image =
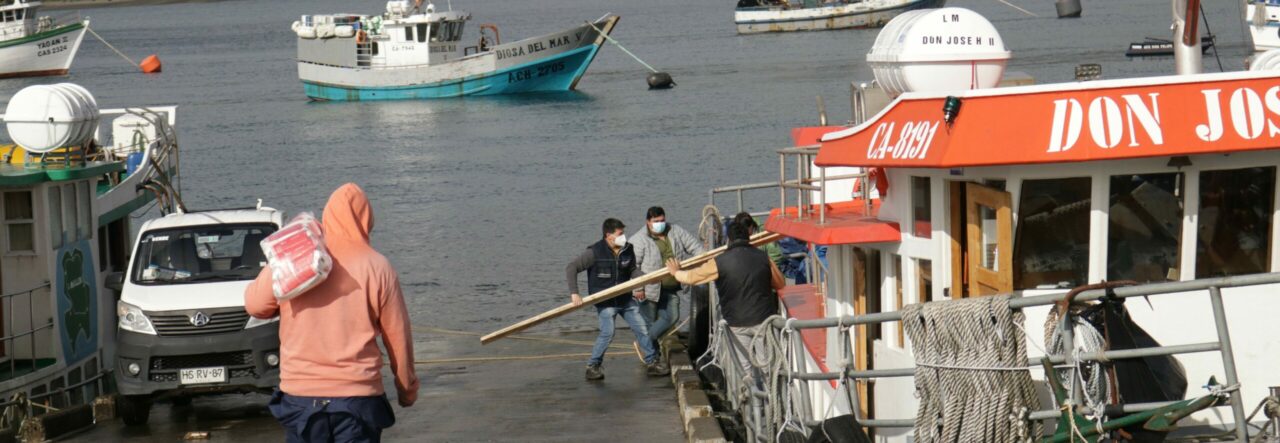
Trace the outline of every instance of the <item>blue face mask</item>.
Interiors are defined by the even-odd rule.
[[[657,234],[662,234],[666,232],[667,226],[666,222],[652,222],[651,227],[652,231]]]

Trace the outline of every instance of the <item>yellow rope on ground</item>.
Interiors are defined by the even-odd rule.
[[[590,357],[591,353],[572,353],[570,354],[559,354],[524,356],[477,357],[468,357],[419,360],[415,361],[415,365],[425,365],[455,363],[488,362],[519,361],[544,360]],[[630,355],[630,352],[606,352],[604,356],[617,356]]]
[[[552,343],[577,345],[590,346],[594,346],[594,342],[533,336],[521,335],[513,335],[505,338],[532,341],[538,341]],[[450,335],[469,336],[483,336],[483,334],[474,332],[451,330],[433,327],[415,326],[413,328],[414,332],[438,333]],[[611,344],[609,348],[616,349],[632,349],[628,346],[617,344]]]

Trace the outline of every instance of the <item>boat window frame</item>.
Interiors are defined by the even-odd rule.
[[[429,23],[416,23],[415,26],[416,42],[420,43],[424,43],[431,39],[427,37],[432,35],[432,31],[436,28]]]
[[[12,256],[32,256],[37,254],[36,227],[37,214],[35,210],[36,200],[32,189],[24,189],[20,190],[5,190],[0,196],[0,219],[3,224],[5,240],[4,244],[5,255]],[[28,196],[28,206],[29,218],[10,218],[8,212],[9,196],[24,193]],[[31,249],[14,249],[13,235],[14,227],[19,225],[26,225],[30,226]]]
[[[50,249],[55,250],[60,249],[63,245],[65,236],[63,235],[64,229],[64,223],[62,211],[63,200],[60,185],[47,186],[47,193],[46,197],[50,219],[48,224],[49,228],[50,245]]]
[[[1194,254],[1192,264],[1195,279],[1271,272],[1275,258],[1271,255],[1277,252],[1274,247],[1277,209],[1276,199],[1277,195],[1277,183],[1280,183],[1280,167],[1273,164],[1266,165],[1239,167],[1230,166],[1208,169],[1203,169],[1196,171],[1197,182],[1195,191],[1197,199],[1196,206],[1196,219],[1193,224],[1196,234],[1195,244],[1191,248]],[[1270,206],[1270,210],[1266,212],[1267,226],[1260,231],[1267,237],[1260,243],[1264,249],[1262,257],[1265,261],[1261,266],[1261,270],[1240,272],[1225,274],[1215,274],[1209,275],[1203,272],[1201,263],[1208,254],[1205,253],[1206,241],[1204,231],[1206,221],[1204,192],[1206,184],[1205,175],[1215,173],[1230,174],[1251,169],[1259,169],[1270,170],[1270,186],[1260,187],[1268,198],[1250,200],[1256,203],[1262,203]],[[1215,219],[1216,222],[1222,219]]]
[[[1014,203],[1017,222],[1013,225],[1013,272],[1012,281],[1014,290],[1064,289],[1060,284],[1050,289],[1047,285],[1061,282],[1044,282],[1033,285],[1026,283],[1028,275],[1024,265],[1029,254],[1043,254],[1046,250],[1028,251],[1028,230],[1030,226],[1028,219],[1043,212],[1031,215],[1027,214],[1027,206],[1029,195],[1028,184],[1052,184],[1052,190],[1065,190],[1065,181],[1084,181],[1079,190],[1083,190],[1082,199],[1074,202],[1058,203],[1054,208],[1060,208],[1087,201],[1090,206],[1083,210],[1083,225],[1075,228],[1083,228],[1083,241],[1065,242],[1074,248],[1084,247],[1085,261],[1082,266],[1074,266],[1070,272],[1080,272],[1079,281],[1069,282],[1067,288],[1088,284],[1090,277],[1090,253],[1094,234],[1091,220],[1093,191],[1095,186],[1100,186],[1094,176],[1085,174],[1058,177],[1026,178],[1019,181]],[[1053,227],[1062,228],[1066,223],[1058,222]],[[1029,275],[1033,277],[1050,271],[1041,271]],[[1065,256],[1072,257],[1068,252]]]
[[[1172,220],[1176,225],[1176,244],[1173,251],[1175,255],[1170,268],[1165,270],[1165,278],[1160,280],[1140,281],[1140,283],[1152,283],[1180,281],[1189,270],[1183,268],[1186,242],[1190,239],[1186,232],[1188,212],[1188,176],[1195,173],[1198,177],[1199,172],[1167,171],[1163,172],[1153,172],[1108,174],[1103,177],[1107,180],[1106,218],[1105,242],[1106,246],[1106,260],[1102,263],[1103,269],[1100,270],[1107,281],[1126,280],[1133,280],[1135,275],[1112,275],[1111,270],[1112,263],[1116,259],[1117,245],[1113,243],[1113,235],[1116,230],[1114,208],[1118,203],[1116,199],[1114,181],[1128,177],[1168,175],[1173,177],[1176,183],[1174,193],[1178,206],[1178,215]],[[1172,277],[1168,277],[1171,271],[1176,274]],[[1102,182],[1094,185],[1101,186]],[[1150,214],[1154,219],[1154,214]]]

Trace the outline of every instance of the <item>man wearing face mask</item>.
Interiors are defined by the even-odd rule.
[[[672,259],[681,261],[702,253],[704,248],[697,238],[679,226],[667,223],[665,212],[662,207],[655,206],[648,209],[646,216],[647,224],[633,235],[631,241],[634,246],[638,266],[634,276],[638,276],[663,269],[667,260]],[[636,290],[634,294],[638,300],[642,300],[641,311],[649,323],[648,334],[655,341],[654,346],[658,347],[663,336],[679,321],[681,296],[688,293],[688,286],[676,281],[674,277],[667,277],[661,281]]]
[[[586,270],[589,294],[600,292],[629,280],[636,266],[635,254],[624,233],[625,226],[618,219],[610,218],[604,221],[602,228],[603,238],[586,249],[566,267],[566,278],[573,305],[581,305],[583,301],[578,288],[578,274]],[[639,301],[636,297],[623,295],[596,304],[600,332],[587,365],[585,376],[587,380],[599,380],[604,378],[601,368],[604,353],[611,343],[615,331],[614,318],[621,315],[631,328],[642,352],[649,376],[662,376],[671,373],[666,365],[659,361],[658,352],[654,349],[647,333],[647,325],[639,312]]]

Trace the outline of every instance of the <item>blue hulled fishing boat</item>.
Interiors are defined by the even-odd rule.
[[[375,16],[346,14],[304,16],[292,26],[298,37],[298,70],[306,95],[313,100],[372,100],[450,97],[573,90],[620,17],[611,14],[563,31],[503,44],[496,25],[481,24],[479,41],[469,46],[462,42],[463,29],[471,14],[458,11],[437,12],[431,3],[392,0],[388,2],[385,14]]]

